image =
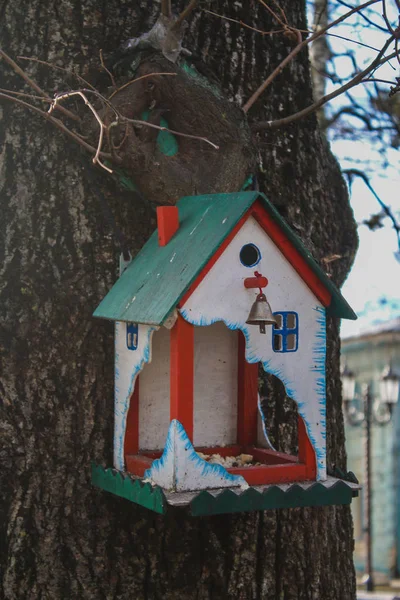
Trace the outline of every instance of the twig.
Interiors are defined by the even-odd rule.
[[[275,129],[288,124],[305,117],[319,109],[321,106],[350,89],[362,81],[366,75],[367,75],[377,67],[386,62],[395,56],[395,53],[392,54],[382,60],[381,60],[384,53],[393,40],[392,36],[384,45],[381,51],[372,63],[363,71],[357,74],[353,79],[330,94],[326,95],[316,102],[306,108],[291,115],[278,120],[261,122],[254,124],[253,129],[258,131],[268,129]]]
[[[158,72],[154,73],[150,73],[139,77],[135,79],[128,82],[117,89],[110,95],[108,99],[111,100],[111,98],[118,93],[129,86],[138,81],[152,76],[157,76],[164,75],[175,76],[178,74],[176,73],[171,73]]]
[[[283,20],[268,6],[264,0],[258,0],[270,13],[274,17],[278,24],[282,26],[284,31],[284,35],[297,44],[301,43],[302,39],[301,35],[300,30],[295,27],[290,26],[288,23],[285,12],[283,10],[278,4],[276,0],[273,1],[275,5],[281,13]]]
[[[195,8],[197,6],[198,0],[190,0],[189,4],[188,5],[182,12],[178,17],[174,24],[172,25],[171,30],[174,31],[178,30],[183,22],[191,13]]]
[[[76,134],[66,127],[63,123],[46,112],[26,102],[8,94],[0,92],[0,97],[11,101],[15,103],[31,110],[37,113],[50,122],[73,139],[80,145],[88,151],[90,152],[94,152],[97,150],[95,148],[83,140],[80,136]],[[110,160],[112,158],[111,154],[105,153],[101,153],[102,158]]]
[[[126,140],[128,133],[128,123],[126,123],[125,126],[125,130],[124,135],[122,140],[119,144],[118,146],[114,146],[112,142],[112,136],[110,136],[110,140],[111,144],[110,144],[113,149],[117,151],[121,149]],[[109,128],[109,129],[111,133],[111,125],[113,125],[113,123],[112,123]]]
[[[242,26],[261,34],[262,35],[272,35],[280,33],[283,33],[284,30],[282,28],[281,30],[267,31],[260,30],[249,25],[240,20],[241,21],[231,18],[227,17],[206,9],[203,9],[203,12],[208,13],[221,19],[236,23]]]
[[[48,101],[51,101],[51,99],[47,93],[38,86],[16,62],[1,49],[0,50],[0,55],[12,68],[15,72],[23,78],[26,83],[44,98]],[[78,116],[63,107],[60,107],[60,111],[64,113],[68,117],[78,122],[81,122]]]
[[[98,92],[93,90],[84,89],[82,90],[61,94],[57,94],[55,98],[62,99],[67,98],[70,96],[78,94],[83,96],[83,92],[94,94],[102,100],[115,114],[120,123],[130,123],[138,125],[142,125],[162,131],[166,131],[181,137],[184,137],[203,141],[218,150],[220,147],[204,137],[187,134],[161,126],[156,125],[143,120],[133,119],[128,118],[121,113],[112,103]],[[92,112],[95,110],[89,102],[89,108],[91,108]]]
[[[91,111],[99,124],[100,130],[99,138],[97,148],[95,151],[95,155],[92,160],[94,164],[98,164],[110,173],[114,172],[101,162],[99,158],[103,142],[105,132],[107,133],[109,129],[117,124],[116,122],[111,123],[108,128],[102,120],[96,110],[87,98],[85,93],[90,93],[94,94],[98,97],[115,113],[117,122],[121,123],[131,123],[135,125],[144,126],[162,131],[166,131],[178,136],[202,141],[210,145],[217,150],[220,147],[204,137],[187,134],[161,126],[156,125],[143,120],[133,119],[128,118],[121,114],[110,101],[105,98],[98,92],[93,90],[83,89],[57,94],[51,102],[48,112],[50,114],[56,107],[60,101],[67,99],[73,96],[80,96]],[[113,151],[110,157],[113,157]]]
[[[381,31],[385,33],[387,33],[387,29],[386,29],[377,23],[376,23],[367,17],[364,13],[360,12],[360,17],[366,21],[369,24],[375,27]],[[350,4],[346,2],[343,0],[336,0],[339,4],[351,9],[355,8]],[[357,7],[360,8],[362,7]]]
[[[117,86],[114,78],[112,74],[106,66],[103,59],[103,53],[101,48],[99,51],[101,65],[102,67],[106,72],[109,76],[111,80],[112,84],[114,88],[117,88]]]
[[[267,10],[275,19],[278,23],[280,25],[283,27],[287,26],[287,20],[286,23],[280,19],[276,13],[263,1],[265,0],[258,0]]]
[[[0,91],[15,96],[29,98],[35,100],[40,100],[41,102],[48,103],[47,99],[41,96],[37,96],[32,94],[20,92],[15,91],[2,88],[0,88]]]
[[[377,48],[368,44],[361,42],[358,40],[354,40],[345,36],[343,36],[336,34],[330,33],[325,34],[330,37],[334,37],[345,41],[351,43],[356,44],[358,45],[378,52],[380,48]]]
[[[282,8],[278,3],[277,0],[272,0],[273,3],[279,11],[280,12],[285,23],[288,24],[288,21],[285,12]]]
[[[93,86],[86,80],[78,74],[73,71],[45,61],[44,60],[40,60],[36,58],[23,56],[16,57],[20,60],[30,61],[47,66],[55,70],[59,70],[68,74],[76,78],[80,81],[86,86],[94,90],[95,90],[94,86]]]
[[[55,109],[59,101],[74,96],[80,96],[93,114],[99,125],[100,131],[98,143],[95,155],[92,160],[94,164],[98,163],[97,164],[110,173],[114,172],[103,164],[99,158],[103,142],[104,132],[106,129],[106,127],[98,114],[96,110],[90,102],[82,91],[72,91],[65,93],[61,94],[57,94],[52,101],[50,107],[48,110],[49,115]],[[97,96],[101,94],[96,93]],[[94,93],[92,89],[92,93]]]
[[[166,131],[178,136],[197,140],[202,141],[212,146],[214,149],[219,150],[219,146],[208,140],[208,138],[184,133],[161,126],[156,125],[145,121],[133,119],[129,119],[121,115],[121,119],[126,121],[126,122],[138,125],[142,125],[162,131]]]
[[[344,174],[348,176],[350,183],[352,176],[360,177],[373,195],[383,210],[386,215],[392,221],[397,237],[399,250],[400,252],[400,225],[397,221],[390,208],[390,207],[385,204],[378,195],[372,186],[367,176],[363,172],[356,169],[348,169],[343,171],[343,175]]]
[[[172,13],[171,6],[171,0],[161,0],[161,12],[165,17],[169,19],[170,18]]]
[[[313,35],[299,43],[278,66],[258,88],[243,107],[243,110],[246,114],[260,96],[276,77],[293,58],[305,47],[310,43],[322,35],[332,27],[340,23],[356,12],[358,12],[366,7],[381,1],[379,0],[368,0],[367,2],[351,10],[326,26],[317,31]]]

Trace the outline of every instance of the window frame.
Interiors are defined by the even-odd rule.
[[[299,317],[297,312],[293,311],[277,311],[273,313],[274,318],[278,316],[281,318],[281,327],[277,328],[275,324],[273,324],[272,335],[272,350],[276,353],[290,353],[298,351],[299,343]],[[289,335],[295,335],[295,347],[292,349],[288,349],[287,344]],[[287,328],[287,320],[288,316],[295,316],[295,328]],[[282,344],[280,349],[275,349],[275,336],[280,336]]]

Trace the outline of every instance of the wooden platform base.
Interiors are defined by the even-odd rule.
[[[285,484],[258,486],[250,487],[244,491],[238,488],[226,489],[216,489],[198,492],[173,493],[164,491],[159,487],[143,481],[129,474],[112,469],[92,464],[92,484],[115,495],[124,498],[160,514],[165,514],[170,506],[187,510],[193,516],[201,516],[259,510],[313,506],[324,506],[350,504],[353,497],[357,497],[361,486],[357,483],[332,477],[322,482],[313,482],[309,481]]]

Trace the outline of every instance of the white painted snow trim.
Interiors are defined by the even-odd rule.
[[[119,470],[125,470],[124,453],[124,442],[126,427],[126,422],[131,396],[134,390],[136,378],[139,373],[145,364],[151,361],[151,337],[153,333],[158,327],[139,324],[138,329],[138,345],[136,350],[128,350],[126,343],[126,322],[115,322],[115,374],[114,397],[114,467]]]
[[[144,477],[153,483],[167,490],[181,492],[208,489],[241,486],[243,489],[249,487],[243,477],[230,474],[223,466],[215,464],[209,464],[198,455],[188,437],[184,428],[178,420],[172,420],[170,426],[164,451],[160,459],[154,460],[152,467],[145,472]]]

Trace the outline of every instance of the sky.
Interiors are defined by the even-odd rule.
[[[358,226],[359,242],[359,249],[351,271],[341,291],[358,316],[358,321],[342,320],[341,337],[353,336],[373,324],[400,316],[400,257],[396,256],[398,249],[395,232],[388,218],[383,221],[384,227],[372,232],[366,225]],[[371,183],[382,200],[391,207],[392,212],[400,216],[400,188],[399,151],[392,151],[390,165],[384,169],[370,170]],[[355,179],[352,185],[351,200],[355,220],[359,223],[380,210],[378,203],[361,179]],[[373,152],[367,144],[353,143],[354,148],[360,161],[370,162]],[[342,165],[348,162],[343,157],[348,155],[349,142],[334,142],[333,149],[338,156],[342,156]]]
[[[352,269],[341,291],[358,316],[358,321],[342,320],[341,337],[355,335],[372,325],[400,316],[400,259],[396,234],[388,217],[383,221],[384,227],[373,232],[361,222],[381,210],[377,201],[360,178],[354,178],[351,189],[350,200],[358,226],[359,249]],[[345,139],[334,133],[330,135],[332,149],[343,169],[354,168],[364,172],[381,200],[390,207],[398,222],[400,221],[400,171],[399,167],[400,151],[391,148],[389,138],[382,144],[367,133],[361,133],[359,140],[352,134],[365,128],[363,123],[357,119],[350,118],[337,124],[345,131]],[[356,53],[358,68],[365,68],[377,54],[373,51],[354,43],[358,40],[377,48],[381,48],[388,35],[370,26],[365,27],[365,21],[355,18],[351,21],[343,24],[336,32],[352,40],[351,45],[348,41],[330,37],[329,42],[334,51],[341,55],[335,59],[335,71],[344,77],[353,73],[354,65],[345,54],[351,49]],[[354,106],[360,112],[357,106],[366,106],[367,95],[372,83],[359,85],[351,90],[351,96],[340,96],[327,107],[334,112],[341,106]],[[375,77],[393,81],[400,73],[399,64],[395,59],[377,70]],[[384,26],[379,6],[370,8],[368,16],[374,21]],[[393,0],[388,0],[387,7],[390,20],[395,24],[397,12]],[[336,85],[328,81],[326,92],[330,92]],[[389,85],[380,85],[381,89],[389,91]],[[347,132],[354,125],[353,133]]]

